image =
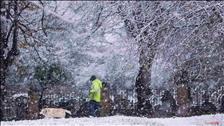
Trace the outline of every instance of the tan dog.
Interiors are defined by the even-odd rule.
[[[66,113],[67,114],[71,115],[71,112],[68,110],[60,108],[45,108],[41,110],[40,114],[43,115],[44,115],[45,118],[65,118],[66,117]]]

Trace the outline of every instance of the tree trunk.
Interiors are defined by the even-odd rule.
[[[9,39],[7,39],[7,29],[5,29],[4,25],[6,25],[4,21],[2,20],[1,19],[0,25],[1,29],[0,42],[0,93],[1,97],[0,102],[1,107],[0,112],[0,120],[3,120],[4,116],[4,112],[3,114],[4,108],[4,103],[6,94],[6,92],[7,94],[5,81],[6,77],[6,73],[8,68],[13,61],[15,56],[18,55],[17,43],[18,41],[18,4],[16,0],[14,2],[14,19],[13,23],[14,23],[13,35],[12,46],[11,50],[7,53],[7,56],[5,53],[5,49],[8,47]],[[1,1],[0,4],[0,8],[6,8],[4,4],[4,1]],[[6,17],[6,15],[2,13],[0,15]],[[10,32],[12,31],[8,31],[8,33]]]
[[[145,54],[147,54],[142,50],[142,54],[141,52],[139,61],[140,65],[140,69],[138,75],[136,79],[135,88],[136,86],[137,100],[138,100],[137,105],[137,111],[138,115],[143,116],[149,116],[152,112],[152,107],[150,103],[149,98],[152,93],[150,88],[149,88],[151,80],[151,67],[152,59],[154,58],[147,58]]]
[[[28,94],[28,117],[26,118],[31,119],[38,119],[39,111],[40,111],[39,107],[39,103],[40,97],[38,91],[37,91],[34,89],[30,88]]]
[[[4,61],[4,33],[3,29],[4,31],[3,27],[4,23],[1,19],[0,21],[0,26],[1,30],[0,39],[0,99],[1,97],[0,102],[0,107],[1,105],[0,114],[0,120],[3,120],[3,111],[4,107],[3,104],[5,97],[6,90],[5,89],[5,81],[6,71],[6,67]],[[4,4],[3,1],[0,1],[0,8],[6,7],[2,4]],[[3,13],[1,13],[1,16],[3,16]]]
[[[3,116],[4,105],[3,103],[4,103],[6,91],[5,84],[6,70],[6,69],[3,62],[5,60],[2,60],[2,54],[0,57],[0,69],[1,67],[0,72],[0,86],[1,84],[0,95],[1,98],[0,103],[1,108],[0,111],[0,120],[4,120],[3,119],[4,114]]]
[[[127,29],[128,34],[129,34],[134,38],[138,37],[136,36],[141,36],[141,38],[136,40],[138,43],[140,54],[139,61],[140,67],[139,72],[136,79],[135,85],[137,97],[137,115],[142,116],[148,116],[150,115],[152,111],[152,107],[150,103],[149,98],[152,93],[149,87],[151,82],[151,70],[152,64],[155,54],[156,45],[155,42],[148,37],[148,31],[146,30],[143,32],[141,32],[141,31],[145,25],[145,24],[142,23],[144,22],[142,18],[144,14],[142,9],[141,8],[141,4],[145,4],[143,3],[136,5],[136,7],[137,9],[133,11],[133,15],[132,15],[135,19],[136,21],[127,20],[127,18],[124,22]],[[145,38],[144,41],[142,38]]]

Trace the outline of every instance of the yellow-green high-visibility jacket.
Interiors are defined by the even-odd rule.
[[[93,101],[100,102],[101,100],[101,94],[102,82],[98,79],[96,79],[91,82],[91,87],[89,92],[89,96],[90,100],[95,100]]]

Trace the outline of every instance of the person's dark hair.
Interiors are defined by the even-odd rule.
[[[94,75],[92,75],[90,79],[90,81],[92,81],[96,79],[96,76]]]
[[[107,85],[108,84],[104,81],[105,82],[102,82],[103,87],[106,87]]]

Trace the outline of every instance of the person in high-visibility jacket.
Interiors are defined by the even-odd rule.
[[[90,103],[89,101],[90,109],[90,115],[95,117],[96,116],[100,116],[98,115],[99,111],[101,99],[101,95],[102,83],[99,79],[98,80],[94,74],[93,77],[92,75],[90,79],[91,83],[91,86],[89,91],[89,95]]]

